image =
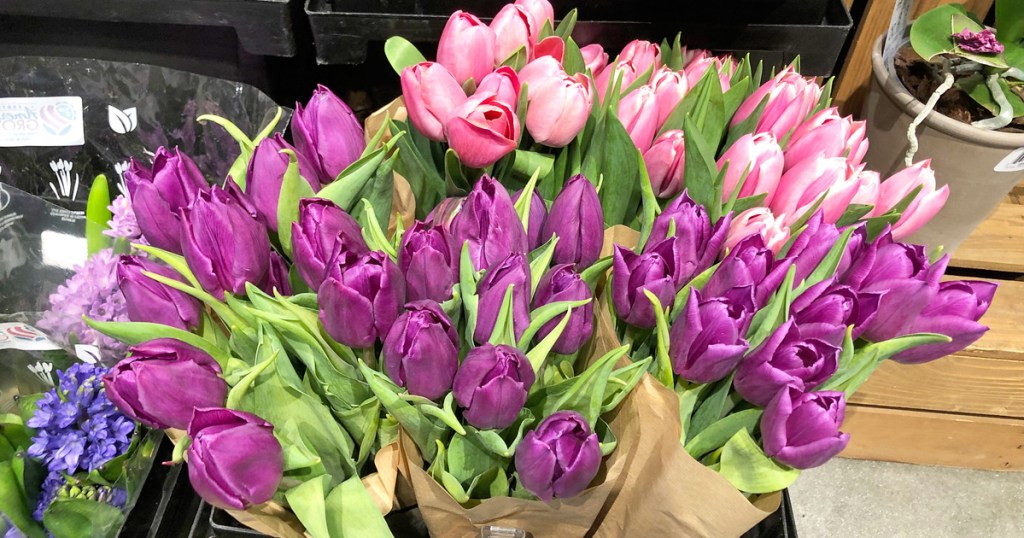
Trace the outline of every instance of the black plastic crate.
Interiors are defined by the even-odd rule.
[[[584,3],[572,1],[553,2],[559,15],[578,4],[581,16],[572,36],[581,44],[598,42],[614,52],[636,37],[659,41],[681,32],[686,45],[721,52],[750,53],[770,66],[781,67],[800,55],[803,73],[811,75],[830,75],[834,69],[852,25],[852,19],[840,0],[721,0],[714,2],[664,2],[656,0],[634,0],[627,3],[602,0]],[[366,59],[368,46],[378,46],[390,36],[399,35],[415,43],[429,56],[433,51],[450,13],[461,7],[482,15],[493,15],[505,1],[490,0],[468,6],[455,0],[307,0],[306,7],[316,44],[318,62],[322,64],[360,64]]]

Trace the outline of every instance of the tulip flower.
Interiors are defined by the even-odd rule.
[[[519,73],[519,79],[521,83],[528,85],[528,98],[541,86],[551,80],[560,78],[566,76],[566,73],[560,62],[551,57],[545,56],[533,60],[526,64]]]
[[[388,256],[379,251],[372,251],[361,256],[343,252],[329,270],[328,275],[318,290],[319,317],[328,335],[344,345],[354,348],[365,348],[371,346],[377,338],[384,339],[399,313],[401,306],[405,301],[405,284],[399,269]]]
[[[403,69],[401,76],[402,93],[410,120],[415,128],[430,140],[445,141],[445,128],[454,110],[467,100],[466,96],[462,88],[451,73],[442,64],[431,62],[423,62]]]
[[[451,222],[451,236],[454,242],[454,254],[460,255],[464,244],[469,243],[470,257],[476,270],[482,269],[500,261],[512,253],[525,253],[529,251],[527,235],[505,187],[489,176],[484,176],[477,183],[462,204],[461,208]]]
[[[537,34],[546,22],[550,23],[554,29],[554,11],[553,7],[548,0],[515,0],[514,5],[521,7],[529,13],[536,24]]]
[[[449,70],[461,86],[471,79],[478,83],[493,70],[495,63],[496,37],[494,31],[472,14],[459,10],[451,15],[440,37],[437,52],[437,61]]]
[[[388,332],[383,345],[383,356],[384,368],[388,375],[398,386],[405,387],[412,394],[434,400],[444,396],[451,388],[459,366],[459,339],[454,324],[435,301],[425,300],[405,304],[406,311],[399,316]]]
[[[855,166],[861,163],[868,148],[868,141],[866,137],[866,123],[862,121],[854,121],[850,116],[842,117],[834,106],[822,110],[810,117],[796,128],[788,141],[785,153],[785,169],[789,169],[805,159],[816,158],[819,154],[828,157],[845,157],[851,165]]]
[[[298,151],[307,157],[318,170],[320,184],[326,184],[332,182],[351,164],[359,159],[366,146],[362,124],[347,105],[327,88],[320,84],[305,107],[298,102],[292,118],[291,129],[292,139]]]
[[[650,148],[643,155],[644,160],[654,193],[658,197],[664,199],[671,198],[681,192],[683,188],[685,165],[685,136],[682,130],[671,130],[664,133],[656,139]]]
[[[646,152],[651,146],[660,124],[658,118],[657,96],[651,86],[645,85],[622,97],[619,103],[617,115],[633,142],[642,153]]]
[[[776,215],[787,215],[787,226],[796,221],[805,213],[824,195],[824,200],[820,207],[826,222],[834,223],[838,221],[856,194],[858,185],[855,175],[851,178],[851,171],[846,159],[839,157],[830,158],[820,157],[802,161],[782,175],[778,189],[769,206]]]
[[[732,250],[744,239],[751,235],[756,234],[760,236],[765,246],[777,256],[782,247],[790,240],[790,229],[783,223],[784,215],[776,218],[768,208],[762,207],[755,207],[745,211],[732,220],[724,244],[725,250]]]
[[[551,207],[549,217],[546,221],[542,233],[542,241],[547,241],[554,235],[559,236],[552,259],[554,264],[575,264],[582,268],[590,267],[599,257],[603,244],[603,236],[600,232],[604,229],[603,213],[596,189],[590,181],[582,175],[576,175],[569,180],[555,199]]]
[[[708,69],[713,67],[719,75],[719,79],[722,91],[724,92],[729,90],[731,86],[731,79],[735,70],[735,64],[720,57],[711,55],[705,51],[699,51],[685,67],[684,71],[687,81],[688,88],[692,88],[697,85]]]
[[[817,337],[814,331],[789,319],[778,328],[760,346],[749,354],[738,366],[734,380],[734,388],[744,399],[760,407],[766,407],[780,391],[792,386],[801,391],[809,391],[827,381],[837,370],[841,348],[825,339]]]
[[[267,226],[276,232],[278,228],[278,206],[283,180],[290,161],[290,156],[281,150],[291,150],[297,158],[300,177],[308,183],[314,192],[318,192],[321,187],[316,166],[305,156],[285,141],[281,134],[277,133],[271,137],[263,139],[256,147],[248,165],[246,194]]]
[[[300,199],[298,219],[292,225],[292,237],[293,259],[296,267],[305,282],[314,290],[320,287],[339,249],[358,255],[364,254],[369,250],[362,236],[361,228],[357,221],[329,200],[317,198]]]
[[[759,309],[764,306],[783,281],[791,263],[791,259],[776,260],[773,252],[766,247],[761,236],[754,233],[741,240],[737,244],[722,261],[703,289],[703,293],[708,296],[718,296],[727,295],[731,289],[751,287],[754,295],[754,305]]]
[[[264,503],[272,498],[283,477],[283,452],[280,444],[273,434],[274,426],[254,414],[230,409],[209,408],[197,409],[187,431],[191,441],[188,450],[188,468],[190,482],[196,492],[211,505],[227,510],[243,510],[253,505]]]
[[[795,282],[802,282],[813,272],[828,253],[841,235],[838,229],[832,224],[824,221],[823,213],[819,210],[814,213],[808,220],[803,230],[793,242],[787,254],[793,261],[797,268],[795,276]]]
[[[137,322],[159,323],[184,330],[190,330],[199,326],[202,312],[199,301],[187,294],[169,287],[143,275],[143,271],[155,273],[184,283],[182,278],[176,271],[140,256],[120,256],[117,266],[117,275],[118,287],[124,296],[129,320]]]
[[[507,289],[513,285],[512,300],[513,330],[517,341],[530,324],[530,302],[532,291],[532,285],[529,261],[524,254],[516,252],[488,267],[484,276],[477,285],[477,294],[479,298],[479,307],[474,336],[475,341],[479,344],[487,342],[494,330]]]
[[[535,374],[529,359],[514,346],[485,344],[469,351],[455,375],[453,392],[456,402],[464,409],[463,418],[475,428],[501,430],[513,424],[522,410],[535,379]]]
[[[894,239],[901,240],[911,235],[923,226],[941,210],[949,196],[949,188],[947,184],[936,190],[935,174],[930,165],[930,158],[902,170],[883,181],[879,188],[878,203],[871,215],[876,216],[886,213],[920,185],[921,189],[903,212],[901,218],[891,227]]]
[[[407,297],[409,301],[431,300],[440,303],[452,297],[452,287],[457,280],[456,269],[458,264],[452,250],[448,232],[442,227],[432,227],[418,220],[411,228],[404,233],[398,252],[398,266],[405,277],[407,289]]]
[[[522,6],[513,4],[506,4],[498,13],[491,22],[490,27],[495,37],[493,64],[500,65],[520,49],[525,49],[528,57],[532,57],[534,47],[537,41],[540,27],[528,10]]]
[[[434,226],[439,226],[449,231],[451,223],[454,217],[460,210],[464,197],[449,197],[444,199],[428,213],[424,223]]]
[[[665,65],[654,72],[650,84],[654,90],[658,111],[658,122],[659,128],[675,109],[687,92],[689,88],[685,73],[674,71]]]
[[[569,498],[581,493],[597,475],[601,460],[601,452],[598,438],[582,415],[574,411],[558,411],[545,418],[536,428],[526,433],[516,450],[515,465],[521,484],[529,491],[545,502],[550,502],[554,497]]]
[[[599,44],[592,44],[584,46],[580,49],[585,63],[586,68],[590,71],[595,78],[608,65],[609,59],[609,55],[605,52],[603,47]]]
[[[739,189],[738,199],[766,193],[763,204],[770,207],[780,184],[784,163],[783,153],[774,136],[770,133],[746,134],[735,141],[722,155],[717,162],[718,170],[729,164],[724,178],[722,195],[724,201],[729,199],[743,178],[743,186]]]
[[[146,239],[153,246],[176,253],[181,253],[181,222],[179,211],[190,208],[200,193],[209,190],[209,186],[194,162],[176,148],[172,152],[161,146],[154,156],[152,169],[148,169],[132,158],[130,168],[125,172],[125,180],[139,228]]]
[[[661,66],[661,53],[660,46],[654,43],[642,40],[633,40],[626,45],[621,52],[617,60],[624,63],[628,62],[632,64],[636,67],[638,73],[643,73]]]
[[[270,261],[267,279],[261,289],[267,293],[273,295],[275,290],[282,295],[292,295],[292,291],[289,272],[290,267],[281,255],[271,250],[270,257]]]
[[[665,208],[659,216],[655,219],[645,252],[668,236],[670,225],[673,221],[675,232],[672,239],[675,275],[675,283],[681,286],[711,266],[721,249],[730,226],[731,216],[726,216],[713,225],[706,208],[693,202],[685,192]]]
[[[656,323],[655,312],[652,304],[643,290],[650,290],[664,306],[672,303],[677,289],[675,277],[675,254],[673,250],[673,241],[669,239],[657,243],[653,246],[645,249],[644,253],[639,255],[619,245],[615,245],[613,254],[612,297],[616,314],[628,324],[645,329],[655,328]]]
[[[750,295],[735,294],[731,297],[710,297],[706,299],[694,288],[690,288],[690,295],[680,318],[670,327],[670,354],[674,372],[686,380],[697,383],[711,383],[724,378],[736,368],[750,346],[744,338],[755,308],[750,300]]]
[[[173,339],[157,339],[130,347],[130,356],[120,361],[103,378],[107,396],[121,412],[149,427],[163,429],[172,428],[183,429],[187,427],[196,408],[223,406],[228,392],[228,386],[220,376],[221,368],[212,357],[200,349]]]
[[[497,96],[499,100],[505,103],[511,107],[515,107],[518,102],[521,84],[519,76],[512,67],[503,66],[485,76],[476,89],[475,95],[479,95],[492,94]]]
[[[912,321],[906,332],[911,333],[925,332],[943,334],[951,338],[952,342],[941,344],[929,344],[908,350],[894,356],[893,360],[905,364],[918,364],[934,360],[961,351],[982,337],[989,328],[977,322],[990,306],[997,288],[996,283],[981,281],[968,281],[949,281],[940,283],[936,294],[917,318]]]
[[[755,133],[770,132],[778,139],[782,139],[792,130],[800,125],[817,104],[821,95],[821,89],[814,80],[803,77],[794,71],[792,67],[787,67],[752,93],[739,107],[731,122],[733,126],[745,121],[756,109],[767,96],[767,103],[755,127]]]
[[[534,297],[534,307],[539,308],[550,303],[593,299],[593,292],[569,263],[552,267],[540,280]],[[593,302],[572,310],[569,321],[552,349],[556,353],[568,355],[577,352],[590,338],[593,331]],[[552,332],[561,320],[560,316],[543,325],[537,335],[538,340],[542,339]]]
[[[472,168],[482,168],[493,164],[516,149],[520,134],[520,123],[513,104],[507,104],[493,94],[472,97],[455,109],[447,126],[447,136],[449,144],[464,164]]]
[[[215,186],[212,190],[201,192],[188,214],[182,213],[182,246],[185,259],[196,278],[205,290],[218,299],[223,298],[225,292],[244,295],[246,282],[259,286],[264,283],[269,271],[270,244],[265,229],[239,201],[227,191]]]
[[[528,96],[529,104],[527,108],[526,125],[528,131],[535,141],[541,144],[553,147],[562,147],[569,144],[585,127],[591,110],[593,98],[591,85],[585,74],[579,73],[569,76],[564,71],[548,79],[539,81],[536,85],[528,84]]]
[[[803,392],[794,388],[788,388],[779,392],[766,408],[760,423],[765,454],[783,464],[799,469],[806,469],[820,466],[840,453],[849,442],[850,435],[839,431],[845,417],[845,398],[842,392]]]
[[[547,219],[548,210],[543,199],[540,195],[538,191],[534,190],[531,199],[527,234],[528,238],[528,250],[531,251],[543,245],[542,232]],[[513,198],[513,204],[517,203],[522,193],[522,190],[516,192]]]
[[[857,339],[875,316],[881,298],[885,292],[858,292],[850,287],[838,283],[832,277],[810,287],[794,300],[790,308],[791,316],[802,329],[813,331],[819,334],[834,333],[826,340],[840,346],[847,326],[853,326],[852,338]]]
[[[643,70],[633,63],[628,61],[619,60],[608,65],[595,75],[594,83],[599,97],[599,102],[604,102],[609,85],[615,76],[620,77],[619,90],[623,91],[644,74]]]

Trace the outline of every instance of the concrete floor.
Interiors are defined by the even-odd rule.
[[[899,538],[1024,537],[1024,473],[981,471],[836,458],[824,466],[805,471],[790,489],[799,538],[848,538],[873,537]]]

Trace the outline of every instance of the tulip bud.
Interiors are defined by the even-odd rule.
[[[474,336],[475,341],[479,344],[487,342],[494,330],[508,286],[513,286],[512,300],[513,330],[517,341],[530,324],[530,312],[529,308],[532,291],[532,285],[529,261],[523,253],[511,253],[504,259],[490,266],[476,287],[479,298],[478,314]]]
[[[590,181],[582,175],[576,175],[567,182],[552,204],[549,217],[546,221],[542,234],[542,240],[547,241],[554,235],[559,236],[552,259],[554,264],[576,264],[582,268],[590,267],[599,257],[603,243],[603,236],[600,232],[604,229],[603,213],[596,189]]]
[[[688,85],[685,73],[674,71],[667,66],[663,66],[654,72],[650,84],[654,90],[658,111],[658,126],[662,126],[688,91]]]
[[[734,386],[737,392],[746,400],[760,407],[766,407],[778,393],[788,387],[793,387],[801,391],[810,391],[826,381],[838,370],[840,348],[824,339],[813,336],[813,332],[789,319],[778,328],[760,346],[743,359],[736,371]]]
[[[447,136],[450,147],[458,156],[462,163],[471,168],[481,168],[489,166],[516,149],[521,131],[519,120],[513,105],[501,101],[497,95],[490,94],[472,97],[455,109],[447,127]]]
[[[223,406],[229,388],[220,376],[221,368],[210,355],[192,346],[173,339],[157,339],[133,346],[130,350],[130,356],[122,360],[103,377],[107,397],[125,414],[148,427],[161,429],[172,428],[183,429],[188,426],[195,408]]]
[[[841,345],[847,327],[853,325],[852,338],[856,340],[875,316],[883,292],[858,292],[850,287],[836,283],[836,279],[830,278],[810,287],[794,300],[790,308],[791,316],[802,330],[824,335],[833,333],[823,339],[835,345]]]
[[[593,299],[593,293],[588,285],[569,263],[552,267],[540,280],[534,297],[535,309],[551,303]],[[590,338],[593,331],[593,302],[572,310],[569,321],[552,349],[556,353],[568,355],[577,352]],[[550,334],[561,321],[561,317],[557,317],[546,324],[539,330],[536,339],[540,340]]]
[[[545,418],[535,429],[527,432],[516,449],[515,465],[521,484],[529,491],[545,502],[550,502],[554,497],[569,498],[581,493],[597,475],[601,460],[601,452],[598,438],[582,415],[574,411],[558,411]]]
[[[570,143],[585,127],[591,110],[593,97],[589,79],[583,74],[567,75],[563,71],[552,77],[540,81],[533,85],[528,84],[528,94],[529,104],[527,110],[526,125],[527,129],[536,142],[553,147],[562,147]]]
[[[188,449],[188,468],[190,481],[195,491],[211,505],[227,510],[243,510],[253,505],[264,503],[272,498],[283,477],[283,452],[280,444],[273,434],[273,425],[253,414],[230,409],[209,408],[196,410],[187,432],[192,441]]]
[[[521,83],[528,85],[528,97],[532,97],[532,94],[541,86],[554,79],[559,79],[567,75],[560,62],[551,57],[545,56],[533,60],[526,64],[519,73],[519,79]]]
[[[794,241],[787,253],[788,257],[793,259],[796,266],[795,282],[802,282],[808,278],[832,248],[839,238],[841,234],[834,224],[825,222],[822,213],[819,209],[808,220],[803,230]]]
[[[405,277],[407,288],[407,300],[412,301],[430,300],[440,303],[452,297],[452,287],[457,279],[456,272],[457,264],[452,251],[448,232],[442,227],[431,227],[418,220],[403,236],[398,252],[398,266]]]
[[[821,155],[828,157],[845,157],[853,167],[860,164],[868,148],[868,142],[866,138],[866,124],[862,121],[853,121],[851,117],[842,117],[835,107],[824,109],[810,117],[796,128],[788,141],[785,153],[785,166],[787,170],[803,160]]]
[[[771,205],[782,176],[784,161],[783,153],[774,136],[770,133],[746,134],[735,141],[720,157],[717,163],[719,171],[728,163],[723,185],[722,195],[724,202],[730,198],[744,176],[743,185],[739,190],[738,198],[754,196],[764,193],[766,196],[763,205]]]
[[[923,226],[937,214],[945,204],[949,194],[949,188],[946,184],[940,189],[936,190],[935,174],[930,165],[930,159],[926,159],[900,171],[883,181],[879,187],[878,204],[871,215],[876,216],[886,213],[894,207],[920,185],[922,189],[903,212],[901,217],[892,228],[893,238],[899,240],[908,237]]]
[[[500,430],[513,424],[522,410],[535,379],[533,368],[528,358],[513,346],[484,344],[469,351],[455,375],[453,393],[456,401],[464,410],[463,415],[467,422],[476,428]]]
[[[224,298],[224,293],[244,294],[246,282],[260,286],[265,282],[269,269],[270,244],[264,227],[229,192],[216,186],[212,190],[201,192],[188,214],[182,213],[182,246],[185,259],[197,279],[204,289],[218,299]]]
[[[448,392],[459,367],[459,338],[452,322],[436,302],[425,300],[407,303],[406,312],[399,316],[388,332],[383,347],[383,358],[385,371],[398,386],[406,387],[411,394],[434,400],[439,398]]]
[[[595,79],[601,71],[608,65],[609,60],[609,56],[600,44],[591,44],[585,46],[580,49],[587,69],[589,69]]]
[[[651,146],[655,135],[659,127],[658,116],[657,97],[652,87],[645,85],[622,97],[619,103],[617,116],[620,121],[634,143],[642,153],[646,152]]]
[[[736,368],[749,346],[744,337],[754,311],[749,295],[735,294],[730,297],[710,297],[705,300],[695,288],[691,288],[689,297],[681,317],[670,327],[670,353],[674,372],[686,380],[697,383],[710,383],[722,379]]]
[[[638,73],[643,73],[651,69],[655,69],[661,65],[661,53],[660,46],[654,43],[642,40],[633,40],[624,47],[618,58],[618,62],[631,62],[636,68]]]
[[[526,10],[531,16],[536,25],[534,34],[538,35],[545,22],[549,22],[554,29],[554,9],[548,0],[516,0],[514,4]]]
[[[471,79],[478,83],[484,76],[492,71],[495,64],[496,38],[494,31],[472,14],[459,10],[451,15],[440,37],[437,53],[437,61],[449,70],[460,85]]]
[[[464,243],[469,242],[470,257],[476,270],[482,269],[502,260],[512,253],[528,253],[528,242],[526,233],[505,187],[489,176],[484,176],[477,183],[462,204],[461,208],[451,222],[451,234],[454,241],[453,249],[455,254],[460,256]]]
[[[184,330],[192,330],[200,325],[202,311],[198,300],[183,292],[173,289],[142,274],[146,270],[184,283],[180,275],[171,269],[139,256],[120,256],[117,266],[118,287],[124,296],[129,320],[137,322],[159,323]]]
[[[843,214],[856,193],[857,181],[849,176],[850,170],[846,159],[840,157],[834,158],[819,157],[802,161],[782,175],[778,188],[769,206],[775,215],[786,215],[786,225],[794,223],[824,195],[825,199],[820,206],[826,222],[836,223]]]
[[[706,51],[698,51],[685,67],[684,71],[687,81],[688,88],[692,88],[697,85],[709,68],[714,68],[718,74],[721,87],[723,92],[728,91],[731,86],[731,79],[735,70],[735,63],[729,62],[728,66],[723,58],[711,55]]]
[[[918,364],[931,361],[960,351],[981,338],[989,328],[977,322],[988,309],[994,297],[998,284],[982,281],[949,281],[940,283],[937,293],[921,312],[920,316],[913,320],[907,330],[908,334],[922,332],[943,334],[952,338],[951,342],[943,344],[929,344],[908,350],[894,356],[893,360],[905,364]]]
[[[542,231],[546,223],[548,211],[544,201],[541,197],[538,191],[534,190],[532,195],[530,208],[527,234],[528,238],[528,250],[532,251],[542,245],[543,241],[542,236]],[[513,198],[513,204],[519,203],[518,202],[523,190],[519,190]]]
[[[655,140],[653,144],[643,155],[644,160],[654,193],[658,197],[664,199],[671,198],[681,192],[683,188],[685,165],[685,136],[682,130],[671,130],[664,133]]]
[[[146,239],[152,246],[181,254],[181,219],[179,213],[182,209],[189,209],[201,192],[209,190],[209,186],[194,162],[176,148],[172,152],[161,146],[154,156],[152,169],[148,169],[133,159],[129,168],[125,173],[125,180],[139,228]]]
[[[399,269],[392,260],[380,251],[372,251],[359,257],[351,253],[343,253],[329,270],[328,276],[318,290],[318,297],[320,308],[319,316],[327,333],[338,342],[353,348],[365,348],[371,346],[377,338],[384,339],[399,313],[401,305],[405,303],[405,284]]]
[[[704,206],[694,203],[685,192],[665,208],[654,221],[645,252],[668,236],[670,228],[674,225],[675,233],[672,237],[672,250],[674,258],[675,281],[680,287],[712,265],[720,252],[730,226],[731,216],[726,216],[713,225],[709,214]]]
[[[496,95],[498,99],[511,107],[517,106],[521,87],[520,78],[518,74],[511,67],[503,66],[485,76],[476,89],[475,95],[482,95],[489,94]]]
[[[722,261],[703,289],[703,293],[708,296],[720,296],[727,295],[731,289],[751,287],[754,297],[754,306],[758,309],[764,306],[783,281],[791,263],[791,259],[776,260],[773,252],[766,247],[760,235],[754,234],[740,240],[737,244]]]
[[[445,141],[444,129],[454,110],[467,99],[461,86],[442,64],[430,62],[423,62],[403,69],[401,76],[402,93],[410,120],[415,128],[430,140]]]
[[[672,240],[665,240],[645,249],[643,254],[639,255],[619,245],[615,245],[613,257],[612,290],[613,304],[617,315],[628,324],[645,329],[653,328],[656,324],[654,308],[644,290],[650,290],[664,305],[672,304],[677,289],[675,277],[675,257]]]
[[[849,435],[839,431],[845,417],[845,398],[842,392],[803,392],[794,388],[786,388],[779,392],[765,409],[760,424],[765,454],[783,464],[799,469],[806,469],[820,466],[841,452],[849,442]]]
[[[498,13],[491,22],[490,27],[495,37],[493,65],[500,65],[520,49],[525,49],[528,57],[532,57],[534,47],[537,41],[540,27],[531,14],[524,7],[513,4],[506,4]]]
[[[777,218],[773,215],[770,209],[763,207],[756,207],[744,211],[732,221],[724,243],[724,249],[733,250],[740,241],[755,233],[760,236],[764,244],[776,256],[783,246],[790,240],[790,229],[783,224],[784,216]]]
[[[448,197],[439,202],[428,214],[424,222],[432,226],[438,226],[443,228],[447,231],[450,231],[452,221],[455,215],[461,210],[461,206],[465,198],[463,197]]]
[[[298,159],[299,174],[310,186],[315,193],[320,190],[319,176],[315,165],[310,162],[305,155],[297,152],[278,132],[271,137],[263,139],[256,147],[248,165],[246,193],[262,219],[275,232],[278,228],[278,206],[284,177],[290,161],[290,156],[281,150],[292,150]]]
[[[879,196],[881,179],[879,173],[874,171],[861,169],[858,173],[855,179],[858,185],[856,189],[856,192],[850,204],[877,206]]]
[[[778,139],[782,139],[792,130],[800,125],[817,104],[821,95],[821,89],[815,81],[804,77],[795,72],[792,67],[788,67],[756,90],[742,103],[731,121],[731,126],[744,122],[756,109],[767,96],[767,102],[755,128],[755,133],[770,132]]]
[[[314,290],[318,289],[322,283],[339,250],[359,255],[370,251],[362,237],[361,228],[357,221],[329,200],[317,198],[300,199],[298,219],[292,225],[292,237],[293,259],[299,273],[307,284]]]
[[[326,184],[332,182],[351,164],[360,158],[366,146],[362,125],[348,106],[325,86],[320,85],[304,108],[298,102],[292,118],[291,128],[292,138],[298,151],[306,156],[318,170],[320,184]]]
[[[293,294],[289,273],[290,267],[281,255],[274,251],[271,251],[269,268],[267,280],[261,288],[265,292],[272,295],[276,292],[286,296]]]

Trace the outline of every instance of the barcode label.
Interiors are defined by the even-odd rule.
[[[997,172],[1007,172],[1012,173],[1024,171],[1024,146],[1013,151],[1008,155],[993,168]]]

